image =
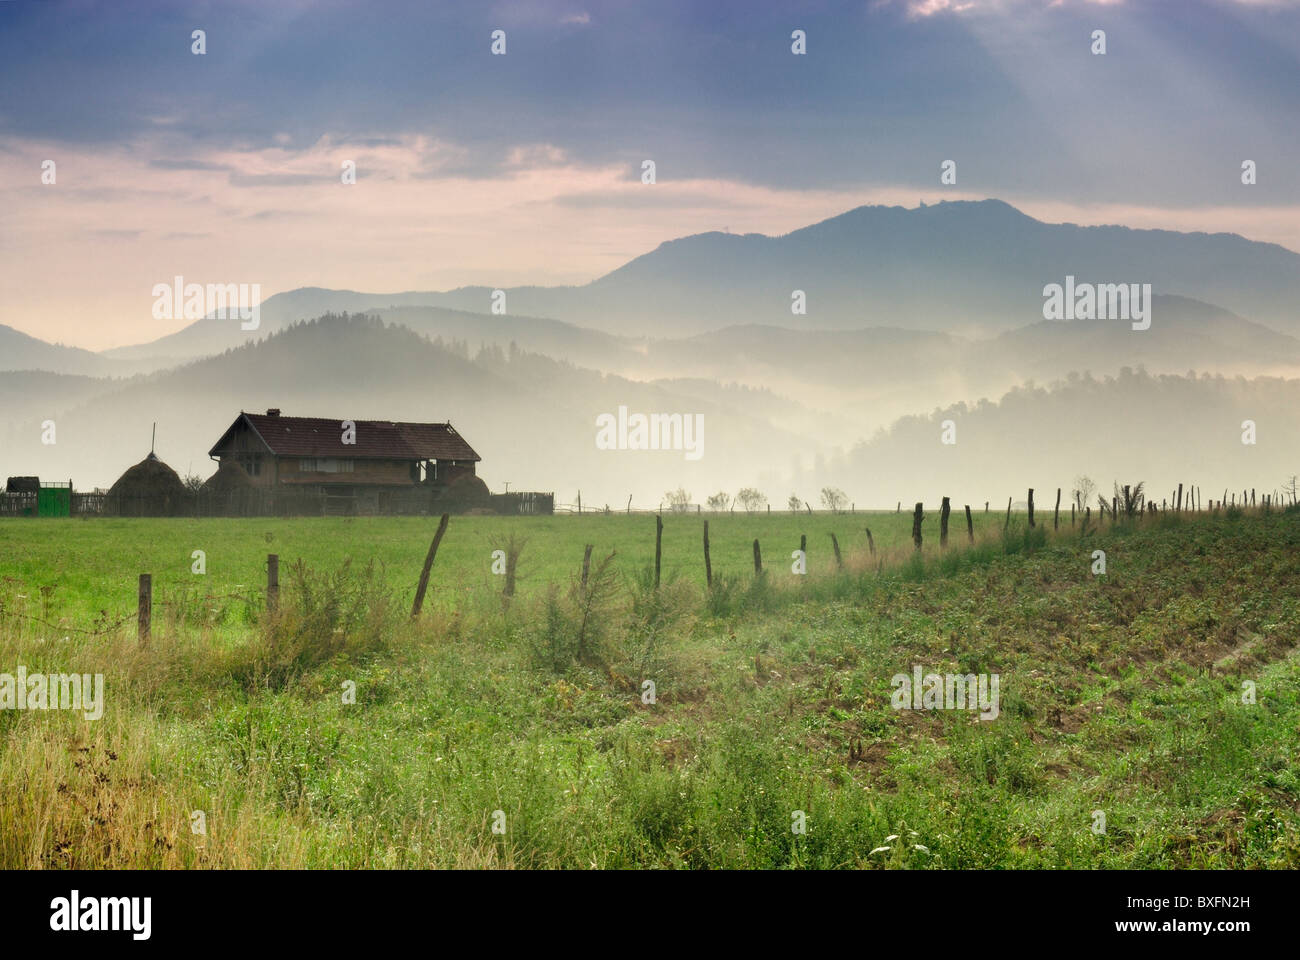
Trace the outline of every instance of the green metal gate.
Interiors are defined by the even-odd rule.
[[[66,517],[71,515],[71,483],[63,484],[58,483],[50,484],[42,484],[38,492],[37,515],[43,517]]]

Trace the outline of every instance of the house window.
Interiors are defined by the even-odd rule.
[[[349,459],[327,458],[305,458],[299,461],[299,472],[332,473],[349,473],[354,472],[354,461]]]

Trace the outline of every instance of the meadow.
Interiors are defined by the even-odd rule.
[[[974,544],[955,513],[948,550],[939,550],[937,511],[926,515],[924,549],[914,552],[908,513],[664,515],[662,583],[653,585],[654,516],[453,517],[436,559],[422,617],[410,619],[411,599],[436,518],[125,520],[14,519],[0,522],[0,671],[104,673],[107,707],[98,721],[70,711],[0,710],[0,868],[314,867],[745,868],[1295,867],[1300,864],[1299,675],[1300,510],[1155,517],[1076,528],[976,512]],[[914,668],[1001,676],[1001,710],[993,722],[959,710],[893,710],[891,678]],[[150,643],[136,642],[136,576],[153,573],[155,613]],[[506,599],[491,557],[513,541],[521,549],[517,595]],[[281,609],[265,611],[266,554],[281,556]],[[709,519],[715,586],[704,588],[702,520]],[[808,538],[808,575],[790,573],[801,534]],[[585,544],[594,546],[589,582],[578,582]],[[753,538],[761,539],[765,573],[753,575]],[[1107,573],[1093,575],[1093,551],[1106,551]],[[835,563],[829,533],[837,534],[845,565]],[[206,572],[193,573],[193,551],[204,551]]]

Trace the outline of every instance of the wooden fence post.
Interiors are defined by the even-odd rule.
[[[1028,493],[1028,523],[1031,528],[1035,526],[1034,513],[1034,503],[1033,488],[1029,488]]]
[[[919,551],[922,546],[922,533],[921,526],[923,518],[923,502],[917,502],[914,509],[912,537],[914,542],[914,549]]]
[[[753,554],[755,575],[758,576],[762,574],[762,567],[761,554],[759,541],[756,537],[753,543]]]
[[[443,513],[440,522],[425,560],[418,584],[411,615],[413,619],[419,616],[423,605],[431,569],[441,540],[447,528],[449,521],[449,514]]]
[[[874,540],[869,527],[863,527],[867,535],[870,555],[874,556],[875,554]]]
[[[584,596],[586,595],[589,576],[590,560],[593,548],[592,544],[585,545],[584,556],[581,575],[581,589]]]
[[[278,554],[267,554],[267,586],[266,603],[268,613],[273,616],[278,612],[279,598]]]
[[[831,532],[830,536],[831,536],[835,559],[838,569],[843,569],[844,564],[843,563],[841,551],[835,533]]]
[[[1183,483],[1178,484],[1175,512],[1181,513],[1183,508]]]
[[[661,544],[663,524],[661,515],[657,514],[656,519],[655,559],[654,578],[654,583],[656,591],[660,585],[661,557]]]
[[[948,527],[950,512],[950,498],[946,496],[942,498],[940,522],[940,544],[941,548],[946,548],[948,540]]]
[[[505,582],[503,588],[503,597],[512,598],[515,594],[518,551],[512,544],[507,551],[505,578]]]
[[[1073,501],[1071,504],[1071,528],[1074,528],[1075,524],[1076,505]]]
[[[969,542],[973,543],[974,539],[973,534],[973,524],[970,506],[967,504],[965,507],[965,513],[968,530],[968,536]]]
[[[151,617],[152,597],[151,574],[143,573],[139,575],[138,594],[138,623],[137,627],[138,641],[141,647],[147,646],[151,635]]]
[[[1011,512],[1012,501],[1012,497],[1009,497],[1006,515],[1006,519],[1004,525],[1004,531],[1009,529],[1010,516]]]
[[[710,591],[712,587],[712,580],[710,550],[709,537],[709,522],[704,520],[703,537],[704,558],[706,571],[706,586]]]
[[[1061,488],[1057,488],[1056,503],[1054,513],[1054,530],[1059,529],[1059,518],[1061,494]]]

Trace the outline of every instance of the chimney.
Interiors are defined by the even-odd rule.
[[[269,408],[266,412],[266,416],[276,417],[280,416],[281,412],[280,408]]]

